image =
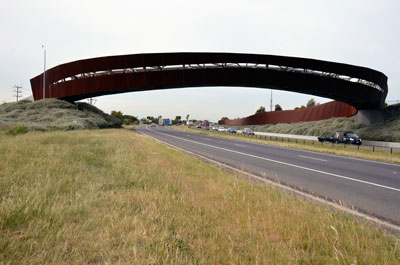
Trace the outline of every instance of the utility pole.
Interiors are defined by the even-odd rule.
[[[45,99],[45,95],[46,79],[46,48],[43,44],[42,47],[43,49],[44,47],[44,66],[43,81],[43,99]]]
[[[18,86],[16,85],[12,88],[15,88],[14,92],[16,93],[15,95],[17,103],[20,97],[21,97],[22,91],[21,92],[22,86]]]
[[[271,90],[270,103],[270,111],[272,111],[273,100],[272,97],[272,88]]]
[[[97,100],[98,99],[92,98],[88,98],[87,100],[90,105],[94,106],[96,104]]]

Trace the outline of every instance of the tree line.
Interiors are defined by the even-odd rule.
[[[139,119],[138,117],[124,114],[120,111],[113,110],[112,112],[111,110],[111,115],[116,117],[120,119],[124,125],[136,125],[140,123],[141,122],[144,124],[149,124],[154,123],[158,124],[160,119],[163,117],[161,116],[156,117],[150,116],[148,116],[144,118]],[[172,120],[171,121],[173,125],[177,125],[186,124],[186,123],[189,119],[189,115],[186,116],[186,120],[182,120],[182,116],[178,115]],[[195,122],[198,120],[192,120],[191,121]]]
[[[313,99],[315,98],[311,98],[306,104],[305,106],[303,105],[302,105],[299,107],[295,107],[294,110],[302,109],[312,107],[319,105],[321,104],[317,102]],[[266,108],[264,106],[260,106],[256,111],[255,114],[258,114],[266,112]],[[284,109],[279,105],[281,104],[276,104],[274,107],[274,111],[281,111]],[[229,120],[229,118],[227,117],[222,117],[221,120]]]
[[[320,104],[321,103],[317,103],[312,97],[307,103],[306,106],[302,105],[299,107],[295,107],[294,110],[302,109],[316,106]],[[255,114],[263,113],[267,111],[266,110],[264,106],[260,106],[256,111]],[[278,104],[276,104],[274,110],[275,111],[281,111],[283,110],[281,106]]]

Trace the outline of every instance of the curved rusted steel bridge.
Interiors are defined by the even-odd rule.
[[[333,62],[303,58],[269,55],[226,53],[154,53],[150,54],[139,54],[110,56],[80,60],[59,65],[46,71],[45,90],[45,98],[55,98],[73,101],[104,95],[129,92],[163,89],[191,87],[224,86],[254,87],[283,90],[313,95],[332,99],[349,104],[360,110],[378,110],[383,108],[385,99],[388,92],[387,77],[381,72],[368,68]],[[31,79],[31,85],[35,101],[43,98],[43,73]]]

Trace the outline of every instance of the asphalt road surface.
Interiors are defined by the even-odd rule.
[[[135,130],[170,144],[222,163],[280,183],[334,202],[341,202],[359,211],[397,225],[400,225],[400,165],[340,156],[321,153],[247,142],[238,140],[233,140],[174,130],[164,127],[138,126]]]

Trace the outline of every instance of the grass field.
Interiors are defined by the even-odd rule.
[[[340,145],[334,145],[327,143],[322,144],[318,142],[306,142],[304,143],[300,141],[296,143],[292,140],[290,143],[286,138],[283,142],[279,137],[278,140],[266,138],[268,139],[260,139],[255,137],[251,137],[220,132],[205,130],[196,129],[192,127],[190,128],[183,126],[171,126],[170,128],[188,132],[198,133],[213,136],[252,142],[260,143],[278,146],[300,149],[306,150],[326,153],[330,154],[341,155],[365,159],[387,162],[400,164],[400,151],[395,151],[391,154],[389,149],[377,149],[374,151],[370,148],[358,148],[357,146],[347,145],[348,146]]]
[[[269,186],[249,183],[181,152],[167,147],[134,132],[122,129],[105,130],[36,132],[10,134],[0,130],[0,264],[400,264],[400,240],[373,227],[323,206],[317,206]]]

